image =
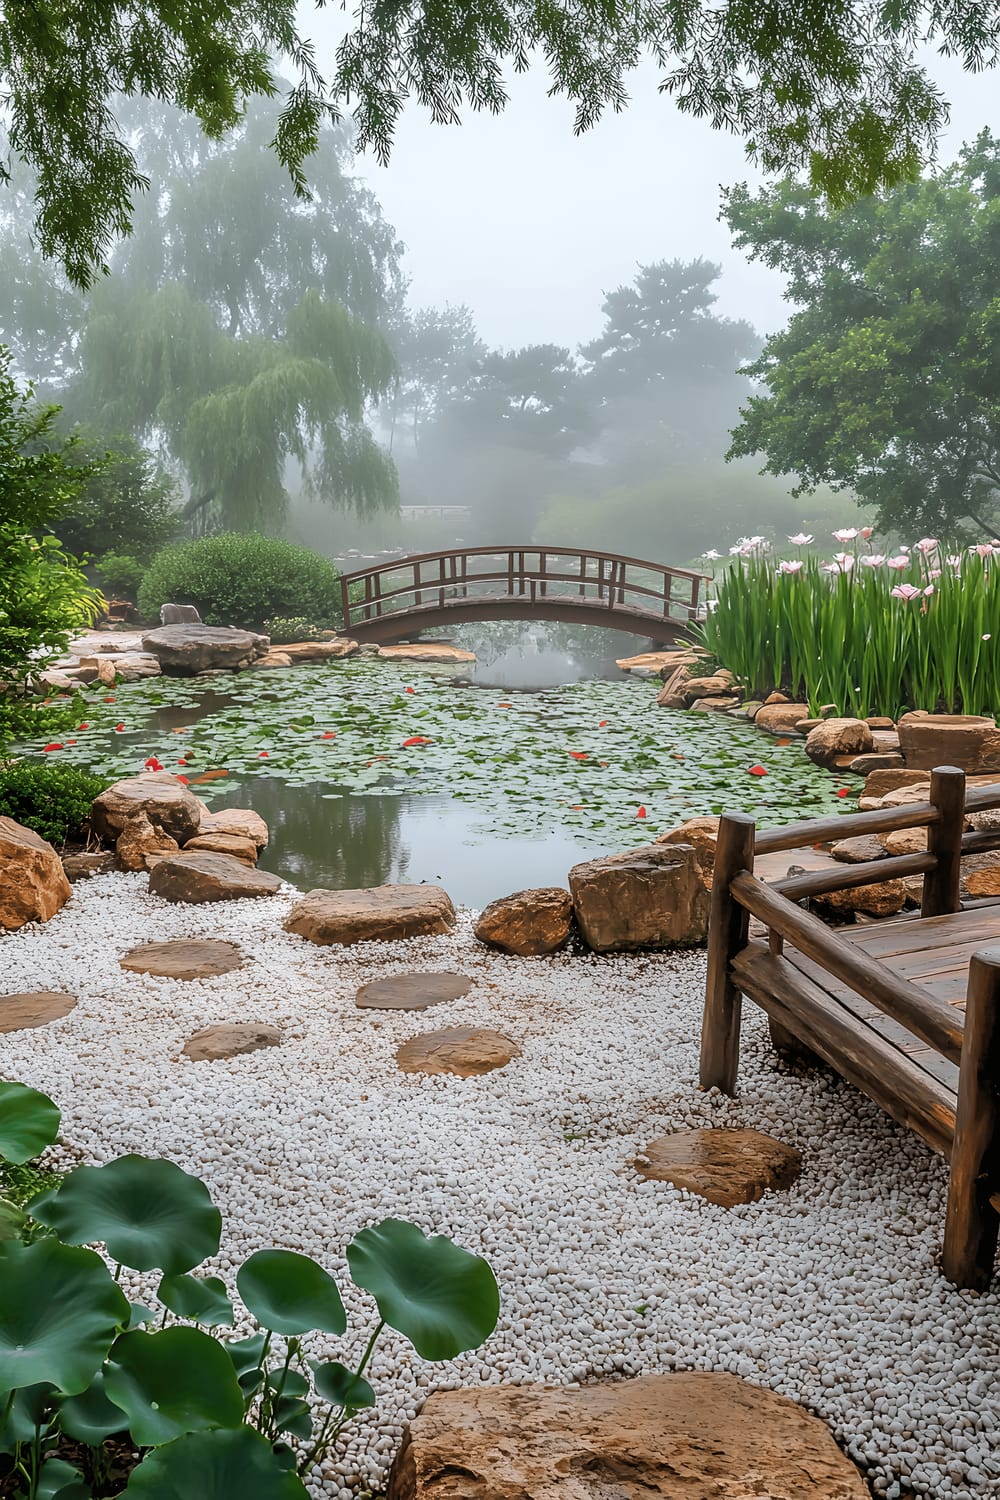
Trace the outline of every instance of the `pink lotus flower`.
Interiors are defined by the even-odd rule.
[[[939,579],[942,575],[942,571],[940,568],[937,568],[929,570],[928,577],[932,580]]]
[[[879,554],[864,554],[859,559],[860,563],[864,566],[872,569],[884,566],[887,561],[886,556]]]
[[[841,543],[845,543],[857,539],[860,533],[858,528],[844,528],[846,529],[837,530],[832,533],[834,539]]]
[[[992,544],[986,543],[972,545],[969,550],[976,553],[981,558],[986,558],[991,556],[993,552]]]
[[[854,566],[855,559],[853,554],[842,553],[838,553],[834,555],[834,561],[839,564],[842,571],[847,572]]]
[[[935,585],[930,582],[923,590],[924,596],[929,597],[935,593]]]
[[[960,569],[963,560],[961,554],[950,554],[946,556],[946,564],[953,569]]]
[[[802,532],[788,537],[789,542],[796,546],[803,546],[811,544],[814,539],[813,535]]]
[[[783,574],[794,574],[798,572],[803,568],[804,564],[802,560],[782,560],[778,566],[778,571]]]
[[[926,556],[938,549],[939,544],[937,539],[924,537],[915,544],[917,549]]]
[[[910,565],[910,561],[909,557],[902,553],[887,559],[887,566],[891,569],[898,571],[902,571]]]
[[[860,530],[860,535],[863,540],[868,541],[873,533],[873,527],[862,527]]]
[[[921,590],[909,583],[903,583],[891,589],[891,596],[897,598],[907,601],[913,600],[921,595]],[[933,592],[933,585],[930,590]]]

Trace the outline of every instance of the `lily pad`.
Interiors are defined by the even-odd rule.
[[[244,1415],[244,1399],[231,1360],[216,1340],[198,1329],[174,1326],[155,1333],[129,1332],[118,1338],[106,1364],[105,1381],[106,1394],[126,1413],[132,1438],[141,1446],[160,1446],[188,1432],[241,1425]]]
[[[134,1471],[123,1494],[125,1500],[228,1500],[308,1500],[308,1493],[298,1476],[285,1465],[262,1436],[247,1426],[189,1434],[153,1451]]]
[[[13,1241],[0,1244],[0,1392],[47,1381],[65,1394],[75,1395],[87,1388],[129,1312],[128,1302],[99,1256],[91,1250],[65,1245],[48,1236],[28,1246]]]

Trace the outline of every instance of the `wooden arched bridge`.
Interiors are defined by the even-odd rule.
[[[498,548],[485,546],[400,557],[342,576],[343,631],[360,642],[386,642],[419,632],[477,620],[550,620],[615,629],[669,644],[697,618],[704,574],[601,551],[531,546]]]

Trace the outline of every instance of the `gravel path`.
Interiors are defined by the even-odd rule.
[[[371,1367],[380,1410],[313,1487],[315,1495],[346,1500],[382,1482],[404,1425],[430,1389],[481,1381],[576,1382],[678,1368],[730,1370],[798,1400],[824,1418],[882,1495],[966,1499],[1000,1495],[1000,1297],[956,1292],[935,1269],[947,1187],[945,1166],[856,1093],[829,1076],[779,1072],[755,1007],[749,1007],[740,1101],[698,1094],[696,1079],[703,978],[703,955],[520,959],[490,954],[473,941],[467,914],[452,937],[321,950],[280,930],[294,892],[256,901],[178,908],[147,894],[145,876],[111,875],[75,886],[73,901],[52,922],[3,939],[3,990],[68,989],[81,1000],[72,1014],[44,1028],[0,1036],[0,1073],[47,1090],[63,1110],[63,1136],[94,1162],[128,1151],[167,1156],[205,1177],[227,1219],[219,1270],[228,1280],[246,1254],[270,1242],[307,1251],[342,1274],[345,1242],[366,1222],[395,1213],[488,1255],[503,1289],[501,1326],[484,1351],[447,1366],[424,1366],[388,1337]],[[678,1127],[740,1123],[771,1132],[804,1152],[804,1174],[793,1191],[728,1211],[638,1175],[630,1163],[652,1137]],[[469,1023],[505,1031],[524,1051],[506,1070],[467,1080],[400,1074],[393,1057],[399,1043],[420,1031]],[[137,942],[187,936],[233,938],[249,957],[244,970],[188,983],[122,973],[117,958]],[[415,1014],[366,1013],[353,1005],[359,983],[420,967],[460,969],[476,981],[468,997]],[[285,1032],[282,1047],[211,1064],[179,1057],[185,1039],[204,1025],[226,1020],[273,1022]],[[359,1341],[369,1310],[348,1282],[344,1294]],[[316,1351],[344,1357],[332,1339]]]

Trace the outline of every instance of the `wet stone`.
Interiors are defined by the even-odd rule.
[[[70,1013],[77,1004],[77,998],[67,993],[39,991],[0,995],[0,1034],[43,1026]]]
[[[472,981],[466,976],[451,972],[404,973],[372,982],[361,987],[355,996],[358,1007],[388,1010],[422,1010],[432,1005],[461,998],[471,991]]]
[[[799,1152],[770,1136],[752,1129],[705,1128],[681,1131],[655,1139],[645,1149],[645,1160],[636,1162],[637,1168],[645,1177],[669,1182],[724,1208],[757,1201],[766,1191],[787,1189],[798,1179],[802,1164]]]
[[[146,943],[130,950],[120,958],[120,966],[126,970],[175,979],[198,979],[227,973],[242,967],[243,957],[241,950],[235,943],[215,939],[199,940],[178,939],[169,941]]]
[[[520,1054],[521,1048],[510,1038],[493,1030],[465,1027],[457,1027],[421,1034],[402,1044],[395,1055],[400,1071],[455,1075],[464,1078],[481,1075],[504,1066]]]
[[[218,1060],[248,1053],[265,1048],[280,1045],[282,1038],[280,1030],[271,1024],[252,1023],[222,1023],[205,1027],[190,1038],[184,1045],[183,1053],[193,1061]]]

